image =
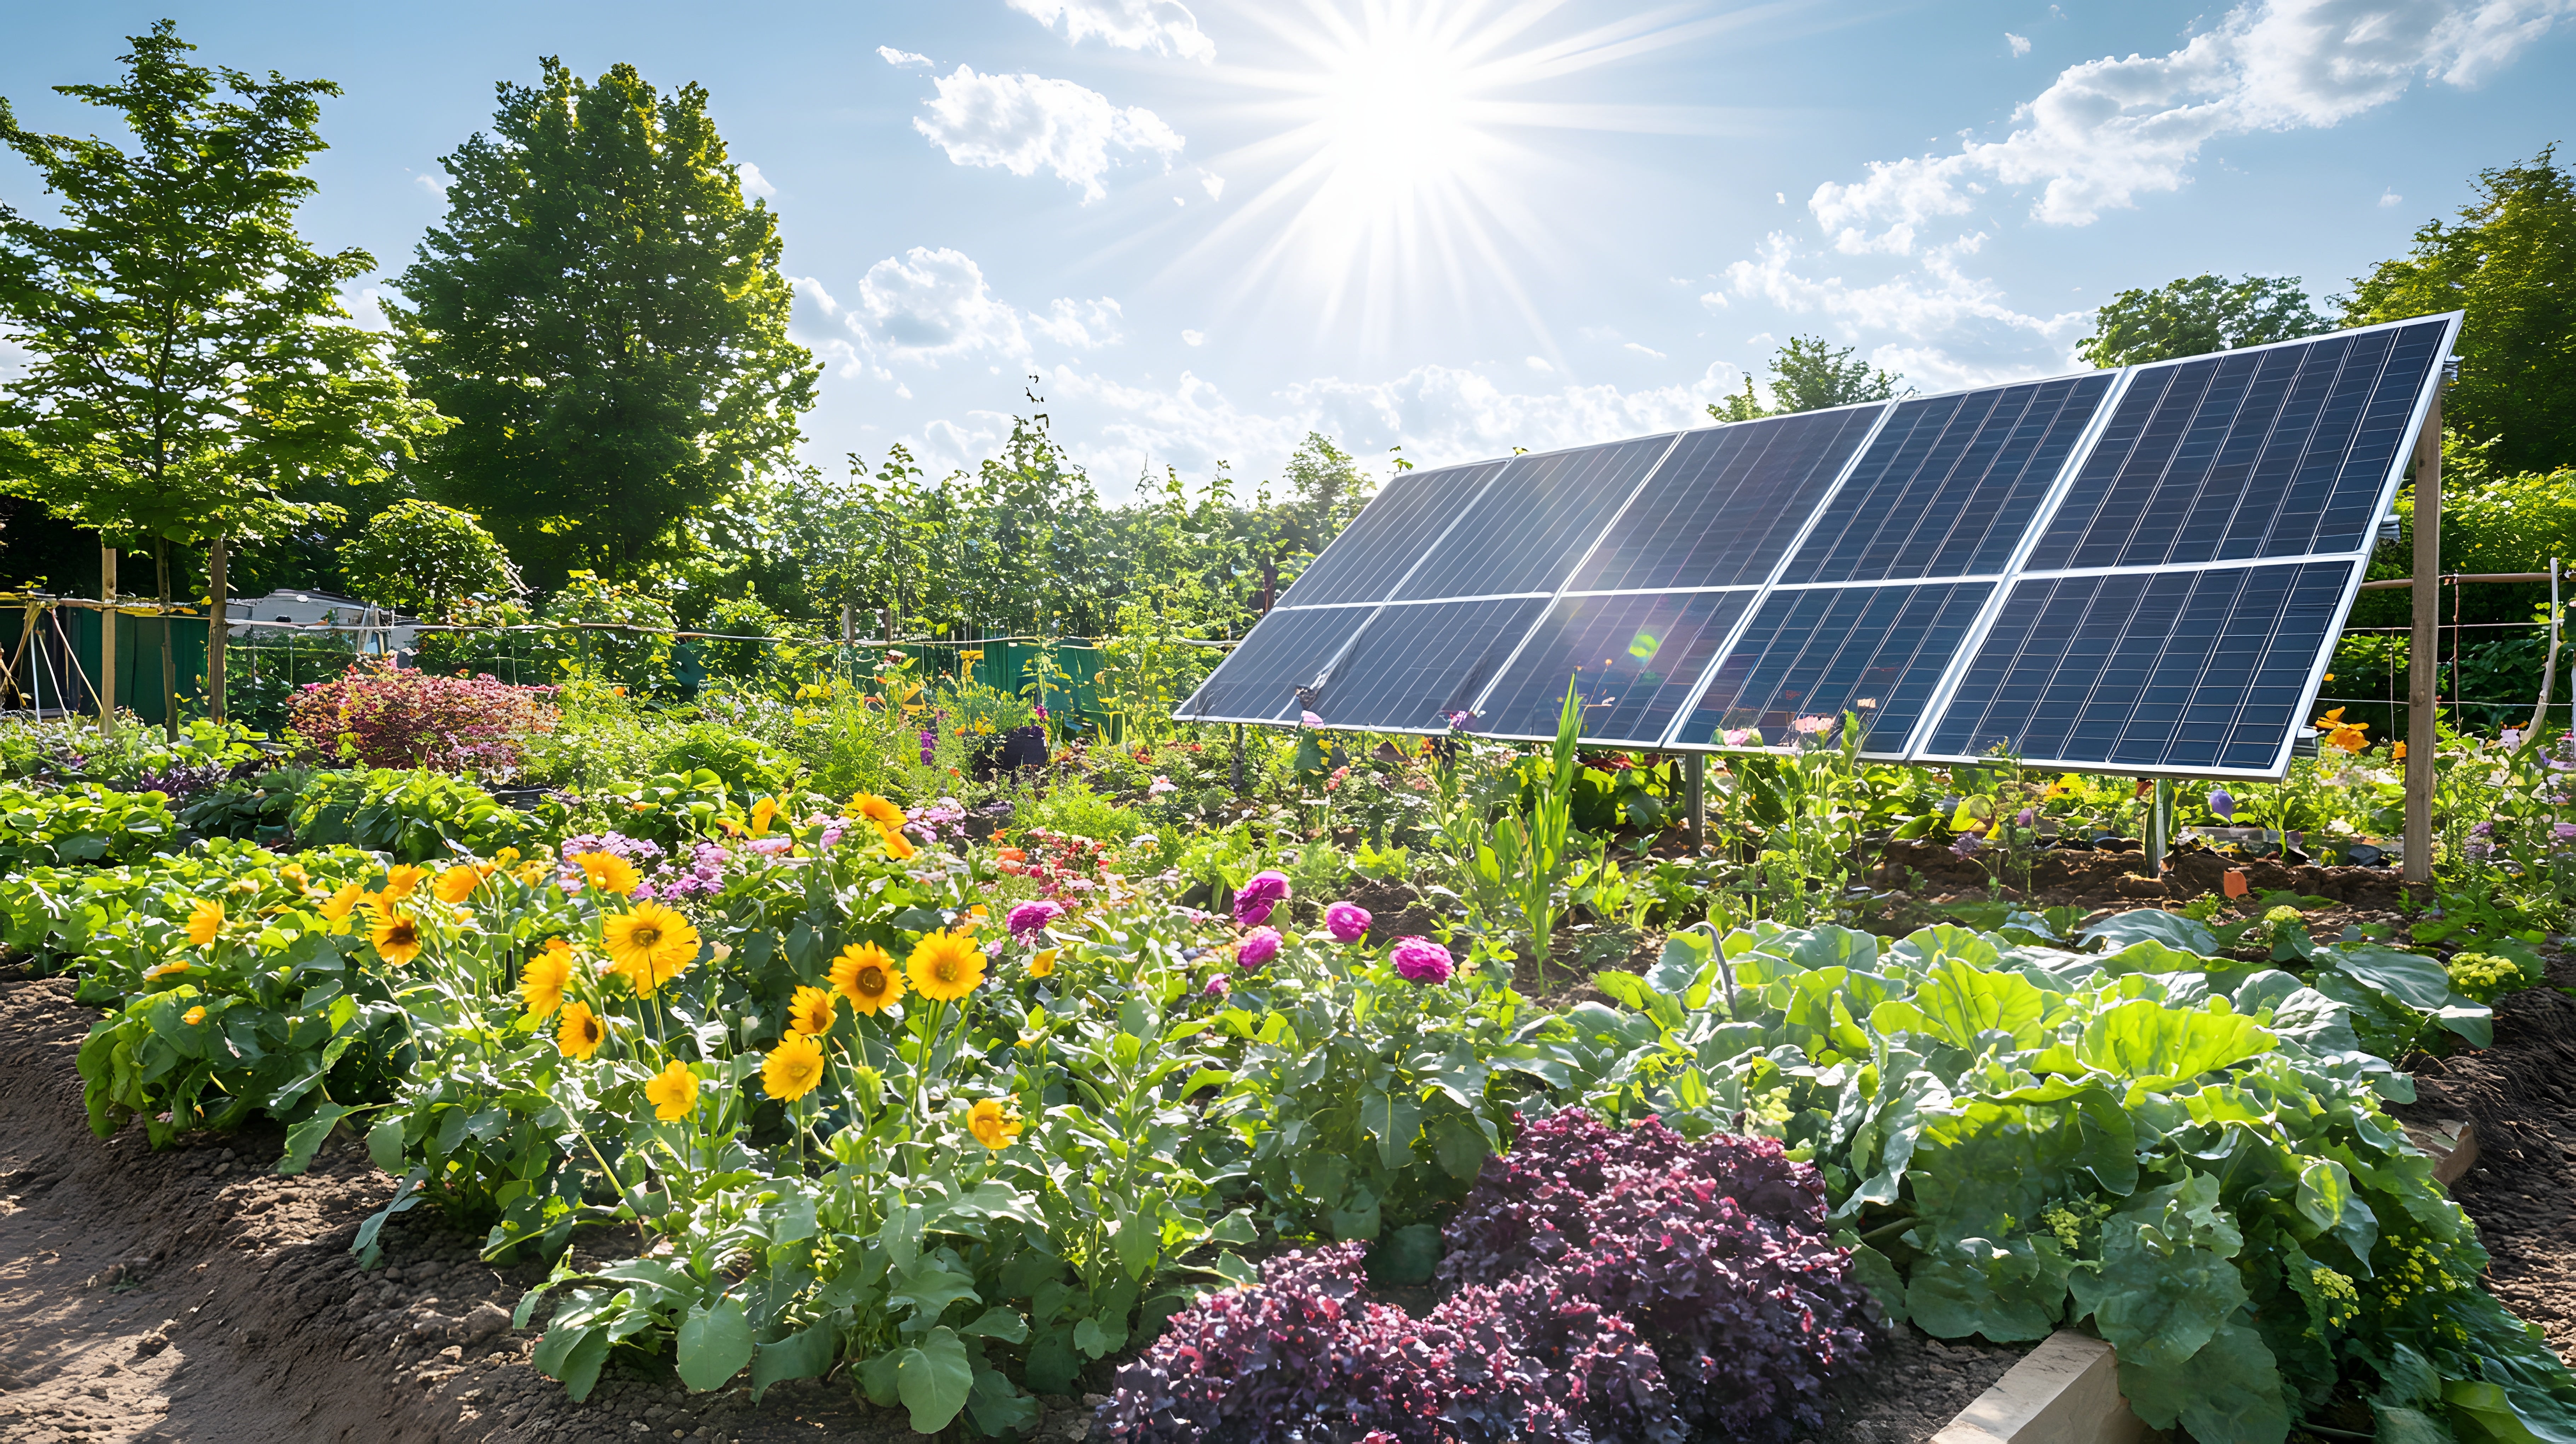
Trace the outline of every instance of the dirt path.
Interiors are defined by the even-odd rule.
[[[78,1440],[264,1444],[269,1441],[728,1441],[916,1440],[899,1412],[868,1408],[839,1380],[778,1386],[755,1409],[744,1387],[691,1397],[667,1373],[611,1372],[582,1406],[526,1364],[534,1333],[509,1330],[508,1312],[540,1267],[499,1270],[476,1260],[474,1242],[414,1210],[385,1230],[387,1268],[361,1275],[348,1248],[357,1224],[389,1198],[393,1184],[351,1140],[326,1147],[308,1176],[288,1179],[269,1172],[282,1145],[275,1130],[191,1141],[155,1155],[136,1128],[103,1143],[88,1131],[74,1056],[95,1012],[72,1003],[70,984],[0,969],[0,1439],[23,1444]],[[1035,1439],[1077,1441],[1088,1432],[1089,1412],[1077,1399],[1053,1399]]]

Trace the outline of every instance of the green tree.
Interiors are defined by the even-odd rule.
[[[477,134],[447,158],[449,213],[394,285],[409,304],[387,304],[413,384],[459,424],[425,454],[424,491],[480,515],[545,586],[578,569],[629,578],[682,549],[689,524],[764,473],[791,470],[800,414],[813,405],[819,366],[786,336],[790,304],[776,215],[762,202],[747,202],[696,84],[664,97],[624,63],[589,84],[549,56],[539,86],[501,83],[493,135]]]
[[[500,544],[468,513],[416,498],[402,501],[374,516],[338,553],[343,573],[361,597],[436,621],[448,621],[469,610],[515,598],[522,590],[517,570]]]
[[[2232,282],[2216,275],[2204,274],[2151,289],[2132,288],[2119,293],[2096,312],[2094,330],[2078,342],[2077,353],[2095,367],[2106,369],[2294,339],[2332,329],[2314,310],[2297,277],[2244,276]]]
[[[0,203],[0,320],[31,356],[23,373],[0,392],[0,487],[119,545],[152,547],[162,601],[172,600],[170,544],[214,543],[214,602],[221,606],[226,543],[271,538],[337,515],[331,503],[306,499],[322,484],[379,483],[440,420],[383,360],[378,336],[354,324],[338,300],[338,287],[375,267],[366,251],[315,252],[295,229],[295,209],[316,187],[302,167],[320,150],[319,98],[340,94],[333,82],[209,69],[185,58],[192,49],[166,20],[131,41],[117,82],[56,87],[58,93],[114,113],[137,146],[27,131],[0,98],[0,138],[36,172],[60,217],[53,225]],[[210,635],[208,693],[220,713],[223,628]]]
[[[1857,347],[1834,347],[1820,336],[1792,336],[1773,356],[1769,386],[1771,405],[1763,407],[1749,375],[1743,392],[1706,407],[1713,420],[1733,422],[1889,399],[1903,383],[1902,377],[1853,358]]]
[[[2347,324],[2365,324],[2460,309],[2467,313],[2458,349],[2461,379],[2446,392],[2443,404],[2445,429],[2481,443],[2484,463],[2495,474],[2541,472],[2576,463],[2576,280],[2576,179],[2555,164],[2552,146],[2527,163],[2482,171],[2476,182],[2477,199],[2460,211],[2457,223],[2429,222],[2416,232],[2408,256],[2384,262],[2355,283],[2343,317]]]

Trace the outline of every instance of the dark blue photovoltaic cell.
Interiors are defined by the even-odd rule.
[[[1378,610],[1351,653],[1317,696],[1312,709],[1330,726],[1390,730],[1436,730],[1445,727],[1448,715],[1468,708],[1547,604],[1546,597],[1499,600],[1390,604]]]
[[[1388,482],[1279,599],[1280,607],[1384,600],[1451,523],[1467,510],[1483,485],[1509,463],[1496,461],[1401,475]]]
[[[1273,609],[1174,713],[1182,719],[1294,721],[1299,711],[1292,688],[1306,686],[1369,619],[1372,609],[1364,606],[1314,609]]]
[[[1668,450],[1673,437],[1666,435],[1563,452],[1515,458],[1404,584],[1398,599],[1413,600],[1556,590],[1644,476]]]
[[[2021,580],[2016,584],[1933,731],[1929,753],[1973,757],[2003,747],[2029,763],[2110,765],[2147,770],[2240,769],[2261,772],[2274,768],[2300,715],[2322,649],[2330,644],[2357,560]]]
[[[1898,755],[1994,584],[1983,582],[1873,586],[1774,592],[1762,603],[1675,740],[1677,746],[1723,745],[1725,731],[1751,728],[1774,747],[1787,742],[1797,717],[1839,718],[1857,711],[1867,732],[1863,750],[1871,755]]]
[[[2386,483],[2401,457],[2415,404],[2438,360],[2446,322],[2429,321],[2139,369],[2026,566],[2029,571],[2154,565],[2364,551]]]
[[[1473,731],[1499,736],[1554,737],[1569,679],[1584,699],[1583,737],[1596,742],[1650,745],[1658,742],[1729,630],[1757,593],[1746,591],[1561,597],[1532,631],[1471,724]]]
[[[1789,583],[1894,580],[1997,574],[2006,566],[2112,382],[2109,372],[1899,402],[1782,576]]]
[[[1654,590],[1763,583],[1885,407],[1876,404],[1800,414],[1687,432],[1569,586],[1571,590]]]

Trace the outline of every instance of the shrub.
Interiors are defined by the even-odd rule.
[[[401,500],[369,520],[354,538],[339,547],[341,568],[361,597],[433,620],[450,620],[464,605],[501,603],[522,591],[518,573],[499,542],[469,513],[417,498]]]
[[[308,685],[292,701],[289,730],[316,758],[371,767],[425,767],[445,771],[508,775],[519,769],[527,736],[552,729],[558,719],[551,688],[513,687],[486,676],[468,679],[443,677],[369,658],[333,682]]]
[[[163,794],[155,791],[120,792],[97,783],[81,783],[57,792],[47,792],[29,784],[0,782],[0,871],[15,871],[29,866],[131,862],[148,856],[172,840],[178,829]]]
[[[1449,1231],[1439,1277],[1456,1291],[1417,1323],[1402,1310],[1361,1300],[1362,1250],[1354,1243],[1271,1261],[1258,1288],[1226,1291],[1177,1313],[1162,1339],[1122,1372],[1100,1419],[1112,1436],[1158,1444],[1353,1438],[1378,1430],[1403,1444],[1483,1444],[1536,1439],[1673,1443],[1705,1429],[1733,1438],[1779,1440],[1822,1426],[1821,1390],[1834,1367],[1866,1351],[1871,1308],[1844,1251],[1827,1241],[1824,1185],[1813,1166],[1788,1160],[1776,1140],[1719,1135],[1694,1144],[1653,1119],[1619,1130],[1574,1109],[1526,1127],[1513,1154],[1489,1160]]]
[[[715,722],[702,721],[688,724],[662,743],[651,770],[658,773],[687,773],[699,770],[713,772],[732,788],[763,795],[778,793],[792,783],[801,769],[796,760],[768,747],[755,738]]]
[[[540,816],[505,807],[470,782],[428,771],[317,772],[298,791],[289,820],[297,840],[310,847],[348,845],[393,855],[398,861],[419,863],[451,856],[459,846],[486,855],[508,846],[530,855],[548,848],[561,825],[561,807],[550,803]]]

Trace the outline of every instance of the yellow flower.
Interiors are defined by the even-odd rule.
[[[764,835],[769,826],[778,814],[779,806],[775,798],[765,797],[755,801],[750,812],[750,833],[754,836]]]
[[[766,1055],[762,1071],[764,1091],[772,1098],[790,1101],[800,1098],[818,1086],[824,1074],[824,1057],[820,1044],[808,1035],[791,1032],[783,1037],[775,1048]]]
[[[940,931],[925,936],[915,948],[907,965],[912,988],[929,999],[950,1002],[970,995],[984,980],[985,958],[970,936],[960,932]]]
[[[850,1001],[855,1011],[864,1015],[874,1015],[899,999],[904,991],[903,979],[890,955],[874,942],[847,946],[831,966],[830,979],[835,992]]]
[[[514,847],[506,846],[494,853],[493,864],[497,867],[507,868],[521,859],[520,850]]]
[[[680,912],[657,903],[646,902],[625,913],[612,914],[603,922],[603,938],[614,968],[627,976],[639,995],[650,996],[663,984],[683,974],[695,958],[701,936]]]
[[[162,963],[145,971],[144,976],[146,980],[156,980],[166,975],[179,974],[189,971],[192,966],[189,962],[182,960]]]
[[[854,794],[847,813],[865,819],[882,829],[896,829],[904,825],[907,819],[904,809],[883,797],[867,793]]]
[[[610,853],[594,851],[574,854],[567,860],[581,868],[590,886],[620,896],[630,894],[641,879],[634,867],[624,859]]]
[[[446,869],[439,874],[433,886],[434,893],[443,903],[458,904],[464,902],[482,881],[483,872],[471,864],[459,864]]]
[[[1038,951],[1032,958],[1027,970],[1030,977],[1043,979],[1052,975],[1061,949],[1051,947]]]
[[[220,900],[199,901],[193,909],[186,924],[187,934],[193,944],[201,946],[210,945],[223,928],[226,918],[225,910]]]
[[[692,1070],[678,1060],[674,1060],[645,1084],[646,1099],[654,1105],[657,1119],[667,1122],[680,1120],[696,1110],[700,1095],[700,1081]]]
[[[382,892],[385,899],[398,901],[407,897],[428,874],[427,868],[407,864],[399,864],[390,869]]]
[[[551,1015],[564,1005],[563,992],[572,977],[573,956],[569,943],[560,938],[550,941],[544,951],[530,960],[523,971],[520,989],[528,1015],[541,1019]]]
[[[968,1128],[977,1141],[990,1150],[999,1151],[1014,1142],[1025,1128],[1018,1116],[1007,1111],[1001,1101],[987,1098],[976,1101],[968,1111]]]
[[[371,930],[370,937],[378,953],[389,965],[398,966],[406,965],[420,955],[423,945],[417,921],[398,912],[388,909],[379,913]]]
[[[2402,741],[2393,743],[2393,759],[2401,761],[2407,757],[2407,744]]]
[[[808,1035],[821,1035],[829,1032],[835,1022],[836,1010],[833,994],[825,989],[801,985],[794,992],[789,1011],[790,1025],[795,1032]]]
[[[351,882],[340,887],[324,903],[321,910],[323,917],[334,922],[346,921],[359,906],[371,904],[377,898],[359,883]]]
[[[565,1004],[557,1033],[558,1047],[566,1056],[577,1059],[589,1059],[606,1041],[607,1031],[603,1023],[586,1003],[576,1000]]]
[[[898,830],[880,825],[878,829],[885,851],[890,858],[898,861],[907,860],[914,856],[917,850],[911,842]]]
[[[205,1006],[200,1005],[189,1008],[183,1015],[182,1023],[193,1026],[204,1022],[207,1016],[207,1010]]]
[[[310,881],[308,872],[300,864],[289,864],[281,870],[279,875],[282,881],[300,893],[308,890]]]

